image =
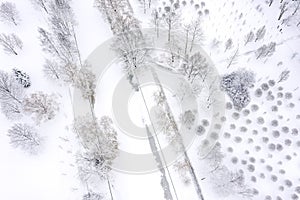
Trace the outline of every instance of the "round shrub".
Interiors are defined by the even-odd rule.
[[[223,136],[225,139],[229,139],[231,136],[231,134],[227,132],[226,131],[223,135]]]
[[[230,129],[234,130],[235,128],[236,130],[236,125],[234,124],[230,124]]]
[[[209,122],[207,119],[203,119],[202,121],[202,125],[205,127],[209,126],[210,123]]]
[[[278,92],[277,94],[277,98],[282,98],[283,97],[283,93],[282,92]]]
[[[268,148],[270,151],[274,151],[276,149],[276,145],[272,143],[271,142],[268,146]]]
[[[298,134],[298,129],[294,128],[291,129],[291,134],[295,136],[299,135]]]
[[[275,86],[276,82],[273,80],[269,80],[268,83],[270,87],[271,87]]]
[[[287,187],[292,187],[293,184],[292,181],[291,181],[287,179],[284,181],[284,182]]]
[[[278,180],[277,176],[273,175],[271,175],[270,179],[271,177],[271,181],[276,182]]]
[[[233,164],[237,164],[238,162],[238,158],[237,157],[233,157],[232,156],[231,161]]]
[[[232,118],[236,120],[239,119],[240,115],[239,113],[235,112],[233,113],[232,114]]]
[[[236,136],[235,138],[234,136],[234,141],[237,143],[241,143],[242,142],[242,138],[238,136]]]
[[[269,142],[269,138],[267,137],[262,137],[262,141],[265,143],[268,143]]]
[[[278,151],[282,151],[283,150],[283,146],[280,144],[278,144],[277,143],[276,148]]]
[[[204,127],[201,125],[199,125],[196,130],[196,134],[200,136],[202,136],[205,132],[206,131]]]
[[[265,121],[263,117],[258,117],[257,120],[257,124],[261,124],[260,125],[265,123]]]
[[[231,110],[233,107],[232,103],[231,102],[227,102],[225,106],[227,110]]]
[[[285,126],[284,125],[281,129],[283,133],[288,133],[289,131],[289,127]]]
[[[257,97],[261,97],[263,93],[261,89],[259,87],[257,90],[256,88],[254,95]]]
[[[248,171],[250,172],[254,172],[255,170],[255,166],[251,164],[250,163],[247,167]]]
[[[256,112],[259,108],[259,106],[255,104],[251,105],[251,110],[252,112]]]
[[[280,136],[280,132],[276,130],[272,131],[272,134],[274,138],[279,138]]]
[[[290,98],[291,100],[293,96],[291,92],[286,92],[284,96],[285,96],[285,99],[289,100]]]
[[[242,112],[242,113],[244,116],[248,116],[250,114],[250,110],[248,109],[244,109]]]
[[[267,83],[263,83],[261,86],[261,88],[263,91],[267,91],[269,89],[269,85]]]
[[[292,142],[290,139],[286,139],[284,142],[285,145],[287,146],[291,146]]]
[[[275,120],[275,119],[271,121],[271,126],[276,127],[278,126],[278,120]]]
[[[228,152],[232,153],[233,152],[233,148],[232,147],[228,147],[227,150]]]

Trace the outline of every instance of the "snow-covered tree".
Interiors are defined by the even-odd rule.
[[[188,173],[189,169],[189,164],[184,161],[178,161],[174,164],[174,168],[177,173],[178,173],[184,184],[189,185],[191,182],[191,178],[190,178]]]
[[[24,96],[24,87],[17,82],[14,77],[5,72],[1,71],[0,72],[0,101],[3,102],[11,102],[16,101],[16,102],[21,104]]]
[[[93,100],[95,99],[94,94],[95,96],[96,81],[96,77],[91,70],[91,69],[88,68],[88,66],[84,65],[77,74],[76,78],[75,79],[74,86],[80,90],[84,98],[89,99],[92,104]]]
[[[4,115],[10,120],[14,120],[19,119],[22,117],[22,107],[20,103],[16,101],[3,101],[5,102],[1,102],[1,110]]]
[[[269,57],[273,55],[273,54],[276,50],[276,43],[274,42],[269,43],[268,45],[264,45],[257,49],[257,51],[255,52],[257,59],[262,58]]]
[[[78,175],[81,181],[85,183],[91,182],[95,182],[100,179],[101,180],[106,180],[109,173],[111,169],[110,165],[101,153],[102,152],[93,152],[87,151],[77,155],[76,164],[77,162],[78,171]]]
[[[237,110],[240,110],[248,105],[250,101],[250,96],[248,90],[248,88],[253,87],[254,81],[255,83],[254,73],[250,71],[247,71],[243,69],[236,71],[222,77],[221,82],[221,89],[225,91],[232,101],[234,106]]]
[[[117,157],[119,151],[118,149],[117,134],[113,127],[111,119],[107,116],[103,116],[99,122],[94,116],[87,114],[87,115],[75,118],[73,125],[74,130],[80,138],[85,148],[85,151],[79,154],[77,160],[78,168],[78,172],[80,179],[84,182],[93,182],[99,180],[107,180],[111,196],[112,198],[112,192],[109,179],[109,174],[113,160]]]
[[[185,98],[198,97],[201,92],[202,88],[201,85],[194,83],[191,86],[188,82],[184,81],[181,81],[178,88],[177,88],[176,92],[174,96],[178,97],[180,99],[181,103]]]
[[[88,114],[87,115],[80,117],[75,118],[73,126],[75,132],[77,132],[82,140],[84,146],[91,152],[96,152],[104,158],[109,165],[116,157],[118,153],[118,145],[117,141],[116,132],[112,126],[112,122],[110,118],[106,116],[102,117],[100,121],[96,120],[98,119]]]
[[[214,191],[219,195],[225,197],[232,195],[244,197],[248,197],[248,198],[253,196],[253,190],[252,190],[246,186],[245,181],[244,174],[239,171],[238,172],[234,172],[230,171],[227,167],[222,165],[218,170],[214,171],[210,178],[212,182],[212,186]]]
[[[7,35],[3,33],[0,36],[0,43],[3,47],[3,50],[8,53],[18,55],[18,50],[21,50],[23,48],[23,44],[20,38],[14,34],[11,34]]]
[[[0,6],[0,17],[1,21],[12,23],[17,26],[20,21],[19,13],[17,9],[15,4],[11,2],[2,2]]]
[[[13,71],[15,78],[24,88],[27,88],[31,86],[31,83],[29,75],[27,73],[23,72],[22,71],[15,68],[14,67]]]
[[[199,52],[197,52],[190,57],[181,65],[181,69],[180,69],[185,77],[186,77],[192,84],[195,79],[200,78],[204,81],[209,72],[209,67],[205,57]]]
[[[216,143],[215,145],[209,153],[205,158],[205,163],[206,161],[208,168],[209,166],[209,173],[211,173],[217,170],[222,164],[223,158],[225,157],[223,153],[221,151],[221,145],[220,143]]]
[[[88,192],[88,193],[83,195],[82,200],[102,200],[104,198],[101,194],[93,192]]]
[[[49,95],[39,91],[40,92],[33,93],[24,98],[23,103],[23,109],[26,115],[32,115],[33,120],[38,124],[42,122],[46,122],[46,121],[54,119],[54,118],[59,110],[59,105],[56,100],[56,96],[53,94]]]
[[[41,139],[36,130],[32,127],[27,124],[16,123],[18,124],[14,124],[8,131],[8,135],[10,139],[10,142],[13,147],[23,149],[21,150],[27,151],[34,154],[37,153],[38,150],[41,144]]]
[[[0,97],[1,109],[3,113],[7,118],[12,120],[15,119],[19,119],[22,115],[22,103],[24,96],[25,92],[24,91],[24,87],[20,84],[17,81],[13,76],[8,74],[8,73],[1,71],[0,72]]]

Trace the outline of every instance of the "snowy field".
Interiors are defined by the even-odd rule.
[[[294,0],[169,0],[0,0],[0,106],[0,199],[9,200],[177,200],[295,200],[300,199],[300,79],[300,1]]]

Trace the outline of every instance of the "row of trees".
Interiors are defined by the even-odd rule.
[[[50,55],[52,59],[46,59],[43,71],[48,78],[56,82],[59,81],[68,86],[72,86],[79,89],[81,91],[84,98],[89,100],[91,107],[93,106],[95,91],[95,76],[91,70],[89,64],[82,62],[77,40],[75,29],[77,23],[71,6],[71,0],[53,0],[47,1],[39,0],[35,0],[34,3],[46,12],[47,20],[49,26],[49,30],[40,27],[38,30],[40,37],[41,46],[43,47],[43,51]]]
[[[46,59],[43,70],[46,76],[53,81],[62,83],[67,86],[71,86],[80,90],[83,98],[89,101],[91,109],[91,113],[81,117],[75,117],[73,125],[74,131],[78,136],[83,148],[81,148],[77,156],[78,175],[80,179],[88,188],[88,192],[83,197],[84,200],[96,200],[103,199],[103,196],[93,191],[90,187],[105,179],[108,183],[111,199],[113,197],[109,173],[111,169],[112,160],[117,156],[118,150],[118,145],[115,131],[113,128],[111,119],[108,117],[103,117],[99,121],[94,115],[93,109],[95,99],[96,77],[91,70],[91,66],[86,62],[82,61],[75,30],[77,23],[71,6],[72,0],[33,0],[33,3],[46,14],[48,25],[48,31],[44,28],[39,28],[40,41],[44,52],[51,56],[51,59]]]

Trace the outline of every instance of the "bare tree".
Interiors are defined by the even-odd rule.
[[[208,70],[209,67],[205,57],[199,52],[197,52],[189,58],[188,58],[186,62],[182,64],[181,69],[182,72],[184,76],[186,76],[188,80],[189,80],[192,84],[194,80],[198,78],[202,78],[206,77]]]
[[[260,40],[263,39],[266,33],[266,29],[265,26],[262,26],[261,28],[257,30],[256,35],[255,43],[256,42]]]
[[[257,51],[255,52],[257,59],[262,58],[269,57],[273,55],[273,54],[276,50],[276,43],[274,42],[269,43],[268,45],[264,45],[257,49]]]
[[[9,135],[11,145],[16,148],[19,148],[23,150],[33,154],[37,153],[38,150],[41,144],[41,139],[36,130],[32,127],[26,124],[16,123],[18,124],[14,124],[8,131],[8,137]]]
[[[248,43],[253,41],[255,37],[255,36],[253,32],[254,31],[250,31],[245,37],[245,45],[244,43],[245,47]]]
[[[288,9],[287,4],[288,6],[288,2],[283,2],[283,3],[280,7],[280,13],[278,19],[278,20],[282,20],[281,19],[283,15]]]
[[[43,10],[48,14],[47,4],[49,0],[31,0],[33,4],[37,7],[42,9]]]
[[[225,52],[233,47],[233,42],[231,38],[230,38],[226,41],[225,46]]]
[[[191,31],[191,35],[190,48],[190,52],[192,52],[194,46],[197,40],[198,41],[201,43],[204,39],[204,36],[203,31],[201,27],[201,22],[199,17],[198,19],[197,19],[191,23],[190,27]]]
[[[161,25],[161,19],[159,15],[159,11],[158,13],[157,9],[155,9],[152,11],[151,18],[152,16],[151,21],[151,22],[154,26],[156,33],[157,37],[159,37],[159,33]]]
[[[38,124],[42,123],[40,122],[45,122],[54,118],[59,110],[59,105],[56,100],[56,96],[53,94],[49,95],[42,92],[35,92],[37,93],[33,93],[23,99],[23,109],[25,113],[25,114],[32,115],[33,120]]]
[[[46,61],[43,67],[43,71],[46,77],[50,78],[49,79],[57,81],[57,80],[61,80],[59,69],[59,64],[57,62],[46,59]]]
[[[10,2],[3,2],[0,6],[0,15],[1,21],[9,22],[14,24],[16,27],[20,21],[19,13],[16,8],[15,4]]]
[[[281,82],[285,81],[289,78],[290,72],[290,71],[286,69],[283,71],[282,72],[279,77],[278,83]]]
[[[228,63],[226,68],[228,69],[229,67],[235,64],[236,64],[238,56],[239,56],[239,48],[237,48],[237,49],[232,56],[228,59]]]
[[[83,195],[82,200],[102,200],[104,198],[101,194],[93,192],[88,192],[87,194]]]
[[[175,5],[171,3],[169,6],[165,6],[163,11],[162,11],[161,15],[163,22],[163,23],[166,27],[168,31],[168,42],[172,41],[171,40],[171,34],[174,29],[180,24],[181,20],[180,15],[177,10],[174,6]]]
[[[17,50],[21,50],[23,46],[23,44],[19,37],[14,34],[11,34],[7,35],[3,33],[0,36],[0,43],[3,47],[3,50],[8,53],[18,55]]]
[[[272,5],[274,0],[269,0],[269,1],[268,4],[269,2],[269,7]]]

